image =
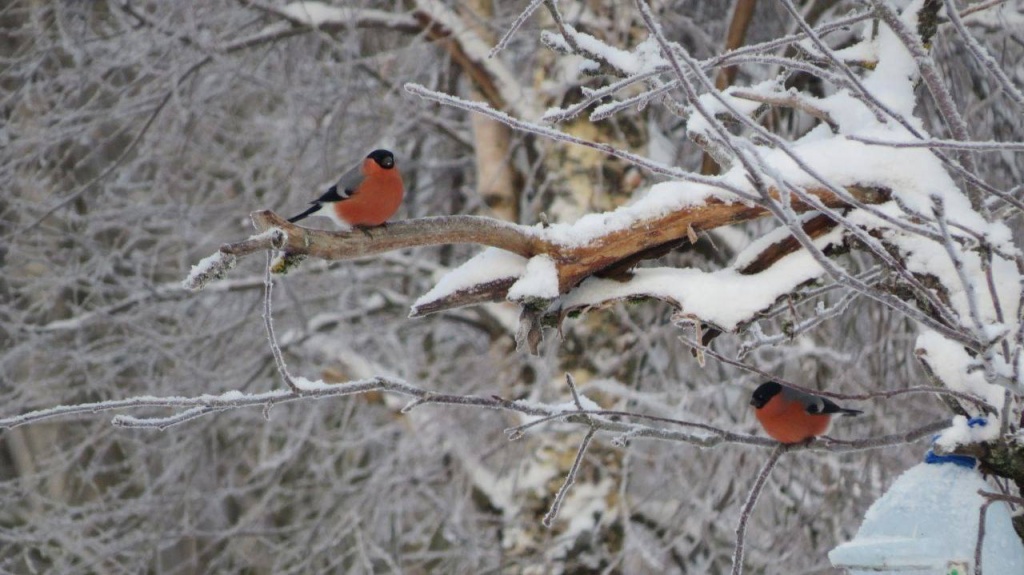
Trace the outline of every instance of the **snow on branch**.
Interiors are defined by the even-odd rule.
[[[352,259],[415,246],[462,243],[472,243],[497,248],[526,259],[542,255],[550,258],[557,276],[557,292],[531,294],[525,286],[519,286],[524,296],[535,295],[546,299],[569,292],[590,276],[614,269],[624,261],[632,262],[649,251],[674,242],[687,241],[695,233],[763,217],[770,213],[762,207],[740,203],[712,190],[668,185],[658,192],[652,191],[645,200],[609,213],[588,215],[573,224],[552,225],[546,228],[517,225],[484,217],[452,216],[399,221],[364,232],[335,232],[298,227],[269,211],[253,212],[252,219],[260,233],[240,242],[227,244],[196,266],[183,284],[194,291],[223,276],[238,259],[264,250],[279,250],[288,258],[308,256],[331,260]],[[429,298],[421,298],[411,311],[414,316],[468,304],[504,299],[526,269],[505,258],[497,271],[475,272],[470,269],[481,266],[494,270],[493,260],[466,262],[457,281],[449,277],[443,289],[432,290]],[[889,199],[888,190],[853,186],[844,191],[862,202],[876,204]],[[827,190],[806,190],[809,195],[817,198],[823,205],[842,206],[846,203]],[[791,207],[798,212],[811,209],[811,205],[795,199]],[[596,302],[583,298],[578,305],[592,305]],[[777,292],[767,304],[774,302]]]

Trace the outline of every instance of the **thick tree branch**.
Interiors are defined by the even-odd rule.
[[[281,250],[288,256],[310,256],[328,260],[352,259],[410,247],[445,244],[470,243],[499,248],[525,257],[546,254],[556,262],[559,278],[559,292],[565,293],[589,276],[615,266],[621,261],[670,242],[685,239],[696,230],[703,231],[767,216],[768,210],[759,206],[710,198],[704,204],[637,221],[627,226],[612,230],[581,245],[565,245],[541,228],[518,225],[479,216],[444,216],[401,221],[363,231],[338,232],[305,228],[291,223],[270,211],[257,211],[252,214],[254,225],[261,234],[238,242],[223,245],[217,254],[225,264],[221,271],[198,277],[195,269],[185,285],[191,289],[201,289],[207,282],[220,277],[238,258],[269,249]],[[851,186],[845,190],[859,201],[872,204],[884,202],[891,196],[888,190],[869,187]],[[810,189],[806,192],[821,200],[824,205],[838,208],[846,205],[843,200],[825,189]],[[792,207],[795,212],[809,211],[813,207],[803,201],[794,201]],[[440,308],[451,307],[435,302],[431,307]]]

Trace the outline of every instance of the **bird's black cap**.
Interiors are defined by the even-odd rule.
[[[395,165],[394,155],[390,151],[382,149],[378,149],[371,152],[367,157],[374,160],[381,168],[390,169],[394,167]]]
[[[761,408],[776,395],[782,391],[782,386],[778,383],[774,381],[769,381],[760,385],[753,393],[750,402],[751,405],[758,409]]]

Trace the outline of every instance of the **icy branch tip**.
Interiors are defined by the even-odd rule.
[[[225,244],[215,253],[203,259],[197,264],[192,267],[190,273],[181,284],[184,289],[195,292],[201,290],[210,282],[222,279],[237,263],[237,256],[264,249],[281,249],[287,242],[288,236],[286,232],[276,227],[272,227],[241,242],[234,244]]]
[[[231,268],[235,267],[237,260],[235,256],[224,252],[218,251],[192,266],[188,275],[182,282],[182,288],[194,292],[200,291],[210,282],[222,279]]]

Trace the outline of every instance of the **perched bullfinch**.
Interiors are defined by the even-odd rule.
[[[821,435],[827,430],[833,414],[840,413],[846,416],[851,416],[863,413],[862,411],[843,408],[828,399],[785,386],[773,381],[769,381],[760,385],[753,393],[749,404],[755,407],[755,415],[768,435],[780,442],[786,444],[800,443]]]
[[[342,228],[364,228],[382,225],[398,210],[404,195],[403,182],[393,154],[387,150],[378,149],[372,152],[357,166],[348,171],[322,195],[311,203],[312,207],[288,220],[293,223],[315,214],[327,216]]]

